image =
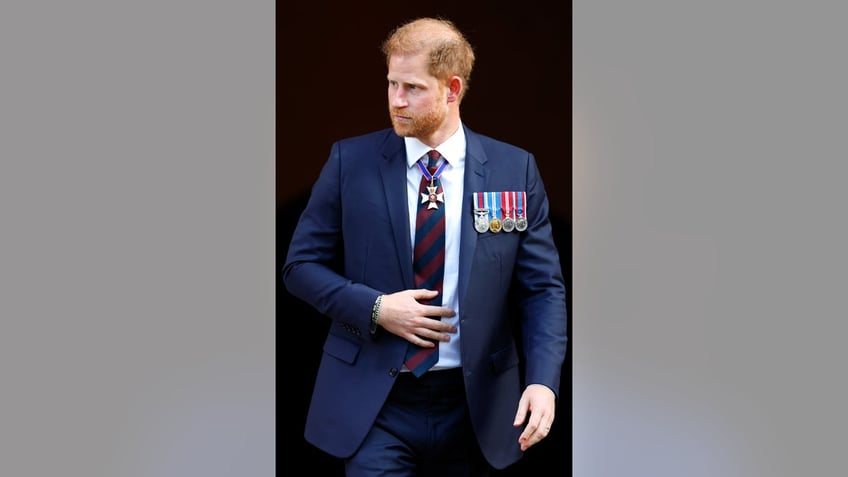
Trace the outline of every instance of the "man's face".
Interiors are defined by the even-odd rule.
[[[395,55],[390,58],[387,77],[388,81],[388,101],[391,121],[395,131],[399,136],[423,139],[433,135],[444,123],[448,113],[446,89],[437,79],[428,73],[425,54],[409,56]]]

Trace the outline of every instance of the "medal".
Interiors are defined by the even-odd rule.
[[[437,187],[433,186],[431,181],[431,186],[427,186],[428,193],[421,193],[421,204],[429,200],[428,209],[438,209],[438,202],[444,203],[444,193],[437,193]]]
[[[488,209],[482,208],[475,208],[474,212],[475,212],[474,226],[475,230],[479,233],[485,233],[489,227],[489,223],[487,217],[489,213]]]
[[[511,203],[515,203],[513,197],[511,197],[514,192],[502,192],[503,198],[505,217],[502,223],[502,228],[504,232],[512,232],[515,228],[515,222],[511,216],[512,211],[510,207]]]
[[[523,192],[518,193],[518,204],[516,204],[517,211],[518,217],[515,221],[515,230],[518,230],[520,232],[524,232],[527,228],[527,218],[524,213],[524,205],[527,200],[527,193],[522,191]]]
[[[474,195],[474,228],[479,233],[484,233],[489,229],[488,218],[490,211],[488,206],[486,193],[481,192],[475,192]]]
[[[526,201],[526,192],[522,191],[518,196],[517,211],[518,217],[517,217],[515,226],[517,231],[524,231],[527,229],[528,225],[524,210],[524,204]]]
[[[519,232],[524,231],[526,230],[528,225],[527,222],[526,218],[522,216],[517,218],[515,224],[515,229],[519,231]]]
[[[500,193],[494,192],[487,192],[486,195],[490,206],[489,225],[489,230],[493,233],[499,233],[502,228],[502,224],[499,215],[501,209],[500,204]]]
[[[429,170],[424,165],[421,159],[416,163],[426,179],[430,181],[430,186],[427,187],[427,193],[421,192],[421,204],[428,201],[427,209],[439,209],[438,202],[444,203],[444,196],[443,192],[438,192],[440,185],[436,185],[435,181],[438,180],[441,174],[447,165],[447,161],[443,161],[435,173],[431,174]]]

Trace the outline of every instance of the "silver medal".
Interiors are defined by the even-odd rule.
[[[519,231],[523,231],[527,229],[528,224],[526,219],[524,216],[520,216],[516,219],[515,228],[515,229]]]
[[[475,209],[475,217],[474,224],[475,230],[479,233],[484,233],[488,230],[489,226],[488,218],[488,209]]]

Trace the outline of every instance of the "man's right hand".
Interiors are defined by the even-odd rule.
[[[436,341],[446,342],[450,340],[450,333],[456,333],[456,327],[439,319],[443,317],[452,317],[456,315],[452,309],[442,306],[433,306],[420,303],[431,300],[438,296],[438,291],[422,289],[412,289],[389,294],[383,296],[378,319],[378,325],[390,332],[401,337],[414,344],[421,347],[434,347]]]

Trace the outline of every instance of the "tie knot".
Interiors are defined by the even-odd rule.
[[[427,152],[428,158],[428,169],[433,169],[437,167],[439,160],[441,156],[439,152],[435,150],[431,150]]]

